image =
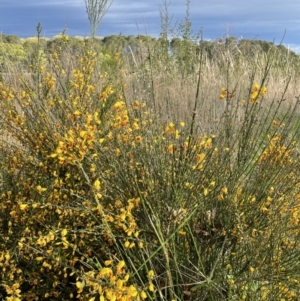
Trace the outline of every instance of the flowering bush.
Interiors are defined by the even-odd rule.
[[[0,167],[2,175],[0,189],[0,221],[2,225],[0,243],[0,294],[7,300],[121,300],[276,300],[295,300],[299,292],[299,198],[299,163],[297,145],[300,126],[294,122],[296,104],[294,108],[274,107],[264,110],[267,94],[264,84],[250,83],[249,93],[239,97],[238,89],[221,88],[220,99],[227,99],[216,132],[195,130],[195,118],[171,119],[167,112],[157,113],[155,104],[133,97],[124,81],[124,62],[120,53],[97,57],[92,45],[87,44],[84,51],[71,59],[67,48],[68,39],[63,37],[60,43],[48,57],[29,66],[30,78],[20,74],[18,82],[0,81],[1,131],[2,137]],[[100,60],[105,56],[105,64]]]

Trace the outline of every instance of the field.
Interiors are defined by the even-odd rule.
[[[170,43],[164,38],[110,36],[102,40],[73,38],[64,34],[49,41],[38,37],[22,41],[15,37],[2,37],[0,47],[0,297],[4,300],[107,300],[111,301],[140,300],[218,300],[300,300],[300,183],[299,152],[300,122],[299,113],[300,57],[282,46],[262,41],[239,40],[227,37],[213,42],[204,41],[199,37],[174,37]]]

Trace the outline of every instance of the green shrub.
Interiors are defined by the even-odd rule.
[[[0,294],[8,300],[69,300],[73,298],[80,300],[229,300],[296,300],[299,293],[299,166],[298,143],[299,135],[298,100],[284,100],[292,94],[291,78],[285,82],[286,86],[276,86],[275,79],[285,78],[286,70],[272,69],[272,63],[276,66],[277,52],[272,50],[268,55],[258,54],[253,58],[241,56],[237,58],[235,50],[225,44],[218,49],[218,62],[209,59],[201,42],[197,53],[191,52],[189,62],[194,62],[194,67],[183,74],[176,53],[168,58],[169,66],[161,73],[161,48],[148,47],[149,65],[133,66],[127,55],[105,51],[98,56],[92,43],[88,43],[73,57],[67,35],[59,43],[41,59],[35,55],[34,63],[27,67],[28,74],[20,74],[17,82],[4,78],[0,81],[1,139],[0,232]]]

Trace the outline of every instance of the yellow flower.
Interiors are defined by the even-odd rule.
[[[146,295],[145,291],[141,291],[140,296],[142,300],[147,299],[147,293]]]
[[[251,100],[250,101],[252,104],[256,102],[258,99],[258,92],[253,92],[251,95]]]
[[[84,130],[81,130],[79,133],[80,137],[84,138],[85,140],[87,138],[88,132]]]
[[[222,189],[222,191],[224,194],[228,194],[228,189],[225,185]]]
[[[46,191],[48,189],[41,187],[39,184],[36,188],[39,193],[42,193]]]
[[[7,261],[11,260],[9,259],[11,258],[9,253],[5,253],[7,254],[4,256],[6,260]]]
[[[107,266],[111,265],[113,261],[111,260],[107,260],[104,262],[105,266]]]
[[[148,287],[149,291],[154,292],[155,290],[154,286],[152,282],[150,282]]]
[[[96,190],[99,190],[100,188],[100,184],[101,184],[99,179],[97,179],[94,183],[93,185]]]
[[[116,296],[114,292],[111,290],[107,290],[106,293],[106,298],[110,301],[115,301],[116,300]]]
[[[206,187],[204,190],[204,196],[207,196],[209,192],[209,191]]]
[[[227,264],[226,267],[226,269],[231,270],[232,268],[231,264]]]
[[[148,274],[148,278],[152,280],[154,279],[155,274],[153,270],[149,270]]]
[[[119,262],[117,266],[117,274],[121,274],[123,272],[123,268],[125,265],[125,261],[123,260]]]
[[[254,83],[252,91],[252,93],[258,92],[259,89],[259,85],[256,83]]]
[[[114,93],[114,92],[111,86],[109,86],[106,91],[108,95],[109,95],[113,93]]]
[[[170,154],[173,154],[174,152],[174,148],[173,144],[171,144],[168,146],[168,150]]]
[[[116,285],[118,290],[121,290],[123,287],[123,280],[119,279],[118,278]]]
[[[76,117],[80,117],[81,113],[79,110],[76,110],[74,113],[74,114]]]
[[[37,241],[37,244],[41,246],[42,247],[46,245],[47,243],[46,239],[43,237],[39,237]]]
[[[204,154],[206,153],[199,153],[201,154],[197,154],[196,159],[197,163],[201,163],[204,159],[206,155]]]
[[[135,121],[132,126],[134,128],[132,129],[138,130],[140,128],[138,124],[139,123]]]
[[[131,248],[135,247],[135,243],[133,242],[131,242],[129,246],[129,248]]]
[[[61,231],[61,235],[62,237],[66,236],[68,232],[67,229],[64,229]]]
[[[179,235],[184,236],[186,235],[186,232],[183,230],[181,228],[178,232]]]
[[[28,204],[19,204],[20,210],[23,211],[28,207]]]
[[[219,98],[222,100],[226,97],[227,93],[227,90],[223,87],[222,86],[221,91]]]
[[[174,123],[170,122],[168,126],[166,128],[166,132],[170,133],[171,134],[175,132],[175,127]]]
[[[82,292],[85,285],[84,281],[81,282],[79,281],[76,282],[77,292],[80,293]]]
[[[261,96],[265,96],[267,89],[267,88],[263,86],[264,87],[262,87],[260,92]]]
[[[136,288],[132,285],[130,285],[130,287],[128,289],[128,295],[132,297],[136,297],[138,294],[138,292]]]
[[[265,96],[267,89],[265,86],[261,87],[256,83],[254,83],[251,93],[251,97],[250,101],[252,104],[256,102],[258,100],[259,94],[259,92],[261,96]]]
[[[99,277],[101,278],[105,278],[106,276],[111,277],[113,274],[112,270],[111,269],[111,268],[104,267],[106,268],[102,268],[99,273]]]
[[[205,143],[205,147],[206,149],[211,148],[212,144],[212,139],[210,138],[209,137]]]

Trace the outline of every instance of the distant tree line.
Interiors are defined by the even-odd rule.
[[[193,63],[190,58],[195,56],[201,51],[206,55],[207,59],[217,59],[221,49],[228,48],[237,56],[251,57],[258,53],[267,53],[275,48],[279,54],[284,59],[287,55],[298,61],[299,55],[282,45],[276,46],[274,43],[261,40],[238,39],[234,37],[217,39],[212,41],[203,40],[199,42],[175,37],[170,40],[162,38],[155,38],[144,35],[133,35],[125,36],[121,34],[107,36],[103,38],[87,39],[80,37],[68,37],[67,46],[72,52],[77,53],[81,51],[87,42],[93,42],[93,46],[98,51],[122,52],[128,55],[141,56],[146,59],[150,52],[160,55],[166,55],[187,62],[189,59],[191,66]],[[0,63],[3,63],[4,56],[8,56],[10,59],[23,61],[29,59],[36,50],[37,46],[46,53],[55,51],[64,41],[58,36],[51,39],[42,38],[38,39],[33,37],[33,38],[22,39],[15,35],[8,35],[0,34]]]

